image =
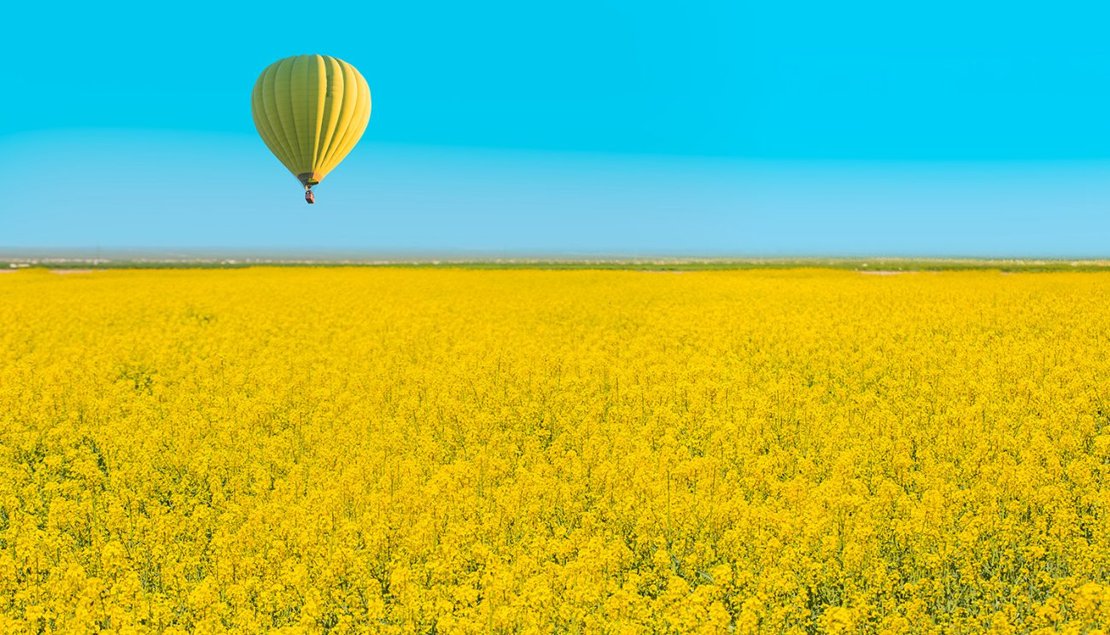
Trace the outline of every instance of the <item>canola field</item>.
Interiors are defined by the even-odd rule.
[[[1110,622],[1110,274],[950,272],[882,276],[806,269],[692,272],[492,270],[392,268],[252,268],[236,270],[105,271],[68,275],[32,270],[0,276],[0,633],[239,633],[758,633],[1101,632]]]

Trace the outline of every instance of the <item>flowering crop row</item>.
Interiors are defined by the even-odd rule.
[[[690,272],[266,268],[235,270],[112,271],[63,276],[35,270],[0,277],[0,632],[732,633],[1093,632],[1110,622],[1110,274],[972,272],[883,276],[820,270]]]

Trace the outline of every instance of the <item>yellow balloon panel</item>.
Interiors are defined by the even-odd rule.
[[[302,55],[279,60],[264,69],[255,84],[252,96],[252,113],[257,130],[269,149],[306,186],[317,184],[352,150],[368,124],[371,108],[370,90],[366,81],[352,65],[333,57],[320,55]]]

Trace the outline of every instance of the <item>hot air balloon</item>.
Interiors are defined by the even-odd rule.
[[[252,112],[255,125],[264,142],[275,156],[294,174],[304,187],[306,203],[315,203],[312,190],[354,147],[368,124],[371,108],[370,90],[365,79],[352,65],[336,58],[322,55],[300,55],[279,60],[264,69],[253,87]]]

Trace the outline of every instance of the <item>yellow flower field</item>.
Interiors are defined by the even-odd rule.
[[[348,268],[258,268],[233,270],[102,271],[68,276],[33,270],[0,276],[0,633],[75,632],[692,633],[1096,632],[1110,624],[1110,274],[961,272],[877,276],[830,270],[662,272]]]

